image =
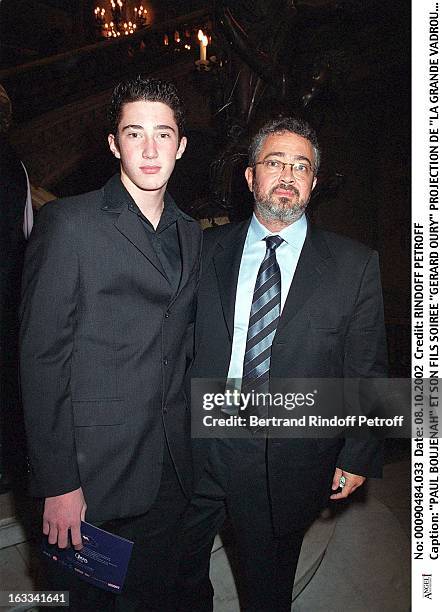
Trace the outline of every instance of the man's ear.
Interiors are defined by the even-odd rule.
[[[184,135],[181,139],[179,146],[177,150],[176,156],[176,160],[180,159],[182,156],[186,148],[187,144],[187,139]]]
[[[253,186],[254,172],[254,168],[250,167],[247,167],[245,171],[245,177],[250,191],[253,192]]]
[[[317,177],[315,176],[312,183],[312,186],[311,191],[312,189],[312,192],[315,187],[317,183]]]
[[[110,149],[114,156],[118,159],[120,159],[120,154],[115,136],[113,134],[109,134],[108,137],[108,141]]]

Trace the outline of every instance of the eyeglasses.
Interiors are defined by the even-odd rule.
[[[313,172],[311,167],[309,163],[301,160],[294,163],[286,163],[279,160],[271,159],[270,159],[254,163],[254,167],[260,164],[263,165],[265,172],[269,174],[279,175],[285,170],[286,166],[290,166],[292,172],[295,178],[306,178]]]

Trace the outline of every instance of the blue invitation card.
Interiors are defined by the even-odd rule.
[[[82,550],[77,551],[73,548],[61,549],[54,545],[49,544],[46,536],[43,540],[43,554],[61,565],[67,570],[72,572],[80,578],[101,588],[116,593],[121,592],[124,582],[132,550],[133,542],[110,533],[86,522],[81,522],[81,530],[83,545]]]

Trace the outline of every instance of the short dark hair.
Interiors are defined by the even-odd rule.
[[[140,75],[126,80],[119,83],[115,88],[112,95],[108,111],[109,127],[116,137],[121,116],[123,105],[131,102],[142,101],[161,102],[165,104],[173,111],[174,117],[178,127],[178,134],[179,140],[184,135],[185,129],[185,117],[184,108],[180,99],[175,85],[171,82],[154,78],[149,78]]]
[[[320,163],[320,150],[315,130],[305,121],[291,117],[284,117],[271,120],[265,123],[255,135],[252,139],[248,150],[249,160],[249,166],[252,167],[256,164],[265,139],[271,134],[289,132],[300,136],[308,140],[311,144],[314,150],[313,171],[316,176],[318,172]]]

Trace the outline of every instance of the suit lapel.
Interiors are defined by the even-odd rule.
[[[286,325],[298,314],[301,309],[314,293],[321,282],[324,273],[329,269],[330,261],[330,253],[327,246],[321,237],[309,223],[307,234],[297,266],[277,329],[276,336],[282,333]]]
[[[115,222],[115,226],[119,232],[127,238],[150,262],[161,274],[165,279],[169,282],[160,261],[153,248],[150,241],[145,234],[145,230],[136,213],[130,211],[127,207],[123,207],[122,211]]]
[[[188,282],[192,270],[199,260],[198,255],[200,248],[200,240],[198,240],[196,235],[194,236],[192,232],[192,223],[184,218],[180,216],[177,220],[178,239],[179,238],[182,265],[181,276],[177,291],[171,301],[171,305]]]
[[[233,226],[228,235],[220,240],[214,254],[213,261],[216,273],[221,301],[225,320],[231,340],[233,336],[235,304],[237,284],[242,254],[250,220],[248,220],[237,225]]]
[[[283,332],[284,328],[299,312],[314,293],[321,282],[323,275],[330,268],[331,255],[326,243],[309,222],[307,234],[298,263],[277,329],[276,336]],[[234,318],[237,284],[242,255],[250,220],[234,225],[228,234],[220,239],[215,249],[213,259],[224,316],[230,337],[233,338]]]
[[[138,249],[150,262],[168,282],[169,282],[162,266],[150,242],[147,238],[141,222],[136,213],[129,210],[129,205],[134,202],[131,197],[124,187],[117,173],[107,182],[103,188],[103,202],[101,208],[106,214],[119,215],[115,217],[114,225],[118,231]]]

